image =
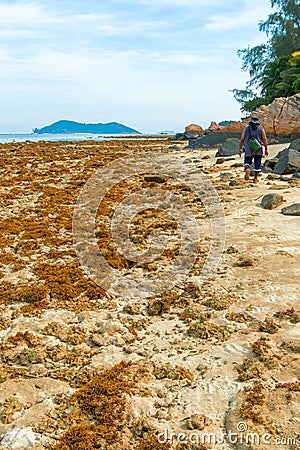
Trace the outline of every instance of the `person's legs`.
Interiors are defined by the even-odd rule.
[[[261,171],[261,165],[262,155],[254,155],[254,177],[253,181],[256,183],[259,182],[258,177],[258,175]]]
[[[252,162],[252,158],[251,156],[247,157],[245,155],[244,162],[244,168],[245,174],[244,178],[247,182],[250,178],[251,168]]]

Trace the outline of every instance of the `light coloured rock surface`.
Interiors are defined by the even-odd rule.
[[[35,435],[31,427],[27,427],[22,429],[16,428],[12,430],[7,432],[3,437],[1,443],[1,448],[12,449],[25,449],[34,447],[36,442]]]
[[[251,114],[258,117],[262,126],[264,127],[267,133],[277,136],[281,134],[286,134],[288,135],[300,133],[300,93],[288,98],[276,98],[271,104],[267,106],[266,105],[262,106]],[[230,133],[241,132],[246,124],[248,126],[249,119],[241,122],[237,122],[226,127],[223,127],[221,131]]]
[[[281,215],[280,209],[264,210],[260,203],[263,196],[275,191],[282,195],[285,206],[300,202],[299,180],[271,180],[263,173],[257,186],[244,180],[239,156],[216,167],[215,149],[208,150],[209,159],[202,160],[202,150],[170,149],[168,142],[132,140],[93,143],[11,144],[1,145],[1,266],[0,317],[1,361],[0,420],[1,448],[19,448],[12,445],[22,445],[26,448],[66,450],[78,448],[121,450],[168,449],[163,439],[173,434],[173,449],[180,433],[185,433],[189,441],[179,449],[198,448],[187,445],[197,436],[200,444],[206,432],[217,440],[209,447],[218,450],[242,449],[299,449],[300,318],[299,303],[299,217]],[[172,217],[150,210],[137,216],[130,227],[131,239],[140,250],[148,246],[148,234],[160,227],[168,238],[167,252],[148,264],[132,265],[110,246],[110,221],[115,204],[139,188],[173,189],[192,211],[200,230],[199,257],[183,283],[154,298],[137,299],[132,296],[110,296],[86,277],[78,263],[72,240],[72,218],[73,206],[84,184],[100,166],[126,154],[134,154],[139,165],[139,153],[147,150],[174,155],[193,167],[196,175],[202,170],[214,185],[223,205],[226,222],[226,243],[219,267],[200,288],[195,285],[210,247],[211,233],[209,217],[199,198],[178,180],[169,178],[163,183],[147,182],[143,175],[119,184],[102,205],[96,218],[98,244],[109,262],[118,270],[143,277],[165,268],[175,258],[180,237]],[[236,446],[223,438],[225,433],[242,433],[241,422],[249,433],[271,434],[271,445]],[[271,159],[287,145],[269,146]],[[282,438],[298,439],[287,447]],[[220,178],[220,172],[230,172],[230,178]]]
[[[300,133],[300,93],[288,98],[277,98],[269,106],[261,106],[257,113],[262,125],[264,126],[267,132],[276,135],[283,134]]]
[[[190,124],[185,127],[185,133],[191,132],[195,132],[199,134],[200,135],[202,135],[204,131],[202,127],[200,125],[196,124]]]

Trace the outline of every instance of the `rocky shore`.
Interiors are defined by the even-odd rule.
[[[300,204],[300,178],[264,172],[257,185],[243,180],[242,159],[234,155],[217,162],[216,152],[220,147],[187,148],[184,141],[126,140],[108,142],[57,143],[17,143],[0,145],[1,196],[0,311],[1,362],[0,371],[0,449],[108,450],[203,449],[230,450],[298,449],[300,445],[300,402],[299,215],[283,215],[282,208]],[[209,252],[211,239],[210,220],[200,199],[178,179],[164,176],[164,167],[158,177],[138,175],[124,180],[112,189],[98,209],[95,222],[97,242],[102,253],[113,268],[126,274],[148,277],[172,263],[178,254],[180,239],[173,217],[154,210],[141,211],[131,225],[130,238],[142,250],[149,245],[148,234],[160,228],[170,239],[170,246],[157,259],[146,264],[136,264],[117,252],[111,235],[110,224],[116,205],[136,190],[152,188],[175,191],[190,209],[198,224],[201,236],[198,256],[185,281],[168,291],[151,298],[137,299],[133,296],[112,296],[86,276],[80,265],[73,245],[72,220],[75,203],[84,185],[96,170],[121,157],[135,154],[137,166],[141,154],[148,151],[174,156],[194,167],[195,174],[203,172],[214,186],[220,198],[226,221],[226,242],[219,267],[200,288],[194,281],[200,275]],[[270,145],[270,160],[289,145]],[[279,195],[268,209],[262,199],[269,194]]]
[[[277,98],[269,105],[263,105],[251,114],[258,117],[261,125],[265,128],[270,143],[286,143],[296,139],[300,139],[300,93],[287,98]],[[246,118],[240,121],[232,123],[226,126],[220,126],[213,121],[207,130],[203,130],[201,126],[194,124],[188,125],[183,133],[176,134],[176,138],[182,140],[188,140],[190,148],[207,148],[223,144],[228,139],[239,139],[242,131],[248,124],[250,118]]]

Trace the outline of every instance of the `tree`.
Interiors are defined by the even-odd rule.
[[[263,104],[270,104],[277,96],[288,96],[293,94],[299,92],[300,82],[300,37],[300,5],[299,0],[271,0],[271,6],[275,9],[274,13],[270,14],[267,20],[259,24],[259,30],[265,32],[268,37],[267,43],[253,47],[249,47],[238,51],[238,55],[242,58],[242,69],[249,72],[250,80],[246,85],[246,89],[242,90],[234,89],[233,92],[236,99],[241,105],[241,110],[245,112],[251,112],[259,106]]]

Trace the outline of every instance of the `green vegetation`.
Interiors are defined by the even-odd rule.
[[[241,110],[244,112],[251,112],[264,104],[269,105],[276,97],[288,97],[300,91],[300,5],[299,0],[271,0],[271,5],[275,12],[270,14],[267,20],[259,23],[259,30],[265,32],[268,37],[267,43],[253,47],[249,47],[238,51],[238,55],[243,59],[242,69],[249,72],[250,76],[250,80],[246,86],[244,90],[233,89],[235,99],[241,104]]]
[[[56,134],[84,133],[99,134],[142,134],[136,130],[116,122],[112,122],[104,124],[100,123],[81,123],[73,121],[65,120],[61,120],[48,126],[46,126],[40,129],[34,128],[33,132],[37,134],[49,133]]]
[[[218,125],[222,127],[223,127],[227,126],[236,122],[237,121],[231,120],[225,120],[218,123]]]

